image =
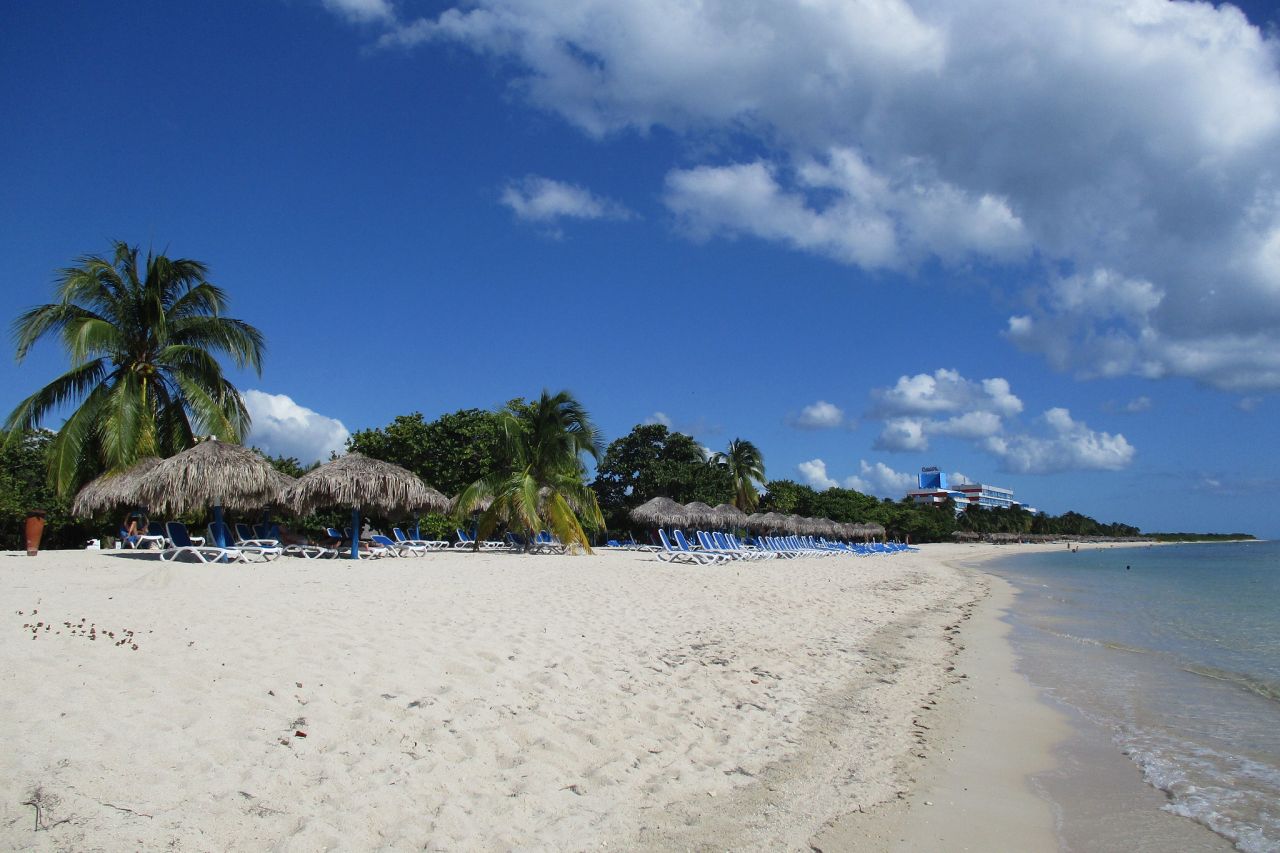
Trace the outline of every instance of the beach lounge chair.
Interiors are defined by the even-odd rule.
[[[538,533],[534,540],[534,547],[536,552],[545,553],[564,554],[567,549],[559,539],[551,534],[547,531],[543,530]]]
[[[265,535],[265,530],[261,536],[255,528],[246,523],[242,522],[235,524],[236,545],[247,545],[268,548],[280,548],[281,544],[278,538]]]
[[[165,524],[166,536],[171,545],[158,553],[161,560],[172,561],[184,556],[190,556],[202,563],[225,562],[246,562],[247,558],[243,553],[233,548],[227,549],[214,546],[197,545],[187,531],[185,524],[178,522],[169,522]]]
[[[698,529],[695,534],[701,550],[703,551],[721,556],[727,561],[734,560],[743,560],[747,558],[744,555],[732,552],[722,547],[715,541],[711,535]]]
[[[139,542],[137,547],[142,548],[151,548],[162,549],[166,547],[170,544],[165,533],[164,524],[153,521],[148,523],[147,533],[138,535]],[[195,539],[196,544],[204,544],[203,540]]]
[[[295,543],[282,546],[285,555],[307,559],[332,559],[338,557],[338,550],[315,544],[299,544]]]
[[[452,548],[458,550],[474,548],[477,543],[475,538],[461,529],[456,529],[455,531],[458,538],[457,542],[453,543]],[[489,550],[502,549],[507,547],[506,541],[490,540],[479,541],[479,548],[482,550]]]
[[[720,553],[716,551],[708,551],[702,548],[694,548],[687,540],[682,530],[678,529],[673,529],[673,534],[677,547],[693,553],[706,554],[712,556],[717,564],[727,563],[732,559],[729,555]]]
[[[753,560],[770,559],[775,555],[760,550],[744,548],[734,535],[718,532],[711,535],[714,541],[720,549],[734,554],[743,559]]]
[[[663,550],[657,552],[658,559],[664,562],[673,563],[683,563],[703,565],[708,565],[720,562],[714,555],[693,551],[687,548],[678,548],[672,545],[664,530],[659,529],[658,534],[663,546]]]
[[[245,561],[254,562],[268,562],[277,558],[283,554],[283,548],[276,542],[270,545],[260,544],[257,539],[241,540],[238,535],[241,527],[251,534],[251,529],[244,525],[237,525],[237,535],[233,536],[230,527],[224,522],[211,522],[208,526],[209,539],[214,542],[223,541],[231,543],[230,548],[240,552],[244,557]]]
[[[417,546],[402,542],[396,542],[384,535],[374,534],[369,538],[373,546],[385,550],[389,556],[401,557],[422,556],[426,554],[427,550],[426,546]]]
[[[428,540],[424,539],[419,536],[419,530],[415,528],[413,537],[408,537],[400,527],[393,527],[392,532],[397,542],[414,546],[419,546],[424,547],[428,550],[443,550],[449,548],[449,543],[442,540]]]

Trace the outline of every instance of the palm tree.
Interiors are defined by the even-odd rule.
[[[732,477],[735,492],[734,503],[737,508],[745,512],[752,512],[759,503],[759,494],[754,483],[764,484],[765,480],[764,464],[762,455],[756,446],[748,441],[736,438],[729,443],[728,452],[715,452],[708,461],[712,464],[726,465]]]
[[[61,495],[69,495],[86,480],[104,471],[123,471],[145,456],[167,457],[192,445],[196,434],[215,434],[225,441],[239,443],[251,421],[238,392],[224,377],[215,353],[225,353],[240,367],[250,366],[260,373],[264,345],[261,331],[242,321],[221,315],[228,303],[224,291],[205,280],[207,267],[198,261],[148,254],[141,269],[137,248],[116,241],[113,257],[84,256],[77,266],[63,270],[55,288],[56,302],[27,309],[12,325],[20,363],[37,340],[50,333],[58,334],[72,362],[71,369],[20,403],[6,420],[9,439],[37,426],[48,413],[62,405],[77,405],[51,443],[48,480]]]
[[[595,530],[605,524],[594,493],[586,483],[586,470],[582,456],[587,455],[598,461],[602,453],[602,441],[586,410],[567,390],[553,396],[544,390],[539,400],[531,405],[513,404],[499,415],[504,450],[496,470],[465,488],[457,500],[457,515],[463,517],[488,497],[493,502],[479,518],[478,539],[488,537],[500,522],[524,534],[527,542],[541,529],[549,529],[566,545],[577,543],[589,554],[591,550],[582,523]]]

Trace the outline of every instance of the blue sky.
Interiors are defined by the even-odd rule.
[[[1013,488],[1018,498],[1055,514],[1071,509],[1152,529],[1243,529],[1274,536],[1280,337],[1280,51],[1273,9],[1158,2],[709,2],[312,0],[88,4],[53,1],[12,6],[0,35],[0,162],[5,190],[0,229],[11,312],[48,300],[57,269],[118,239],[208,263],[237,315],[264,330],[270,347],[263,375],[236,375],[255,414],[254,444],[301,458],[323,455],[346,434],[418,409],[428,416],[568,387],[585,403],[610,440],[642,422],[667,422],[715,450],[740,436],[762,447],[769,475],[898,497],[922,465]],[[0,405],[7,409],[67,367],[51,341],[0,374]]]

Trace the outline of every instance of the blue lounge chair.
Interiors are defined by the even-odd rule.
[[[452,548],[460,550],[465,549],[476,548],[477,542],[475,538],[459,528],[455,531],[459,540],[453,544]],[[489,550],[502,549],[507,547],[506,542],[494,540],[485,540],[478,543],[481,550]]]
[[[209,539],[214,542],[225,541],[232,544],[225,550],[237,550],[243,555],[245,561],[254,562],[266,562],[276,559],[284,553],[278,542],[272,545],[260,544],[258,540],[241,540],[238,535],[241,527],[251,534],[251,530],[245,525],[237,525],[237,535],[233,537],[230,527],[224,522],[211,522],[208,527]]]
[[[698,529],[695,534],[701,550],[705,552],[714,554],[723,557],[725,561],[743,560],[746,559],[744,555],[732,552],[722,547],[715,541],[711,535]]]
[[[551,534],[547,531],[543,530],[538,533],[533,542],[535,550],[541,553],[545,552],[548,553],[563,554],[567,549],[559,539]]]
[[[419,556],[425,555],[427,549],[422,546],[416,546],[392,541],[389,537],[381,534],[373,534],[370,538],[372,549],[381,549],[382,553],[374,556],[392,556],[396,557]]]
[[[441,540],[428,540],[424,539],[419,536],[419,530],[415,528],[413,537],[408,537],[400,527],[393,527],[392,531],[395,538],[398,543],[423,547],[429,550],[441,550],[449,548],[449,543]]]
[[[664,562],[673,563],[683,563],[703,565],[717,564],[720,560],[712,555],[694,551],[687,548],[678,548],[673,546],[663,530],[659,529],[658,534],[664,549],[657,552],[658,559]]]
[[[167,522],[165,526],[166,534],[171,546],[159,552],[160,560],[171,561],[184,556],[191,556],[201,563],[226,562],[246,562],[248,558],[241,552],[233,548],[229,549],[195,544],[182,522]]]

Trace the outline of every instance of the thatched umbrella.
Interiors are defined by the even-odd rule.
[[[757,512],[747,515],[744,524],[746,528],[754,532],[762,532],[767,529],[766,514]]]
[[[137,482],[137,495],[141,502],[157,512],[175,515],[212,505],[217,534],[222,536],[224,508],[244,510],[256,509],[277,501],[282,487],[291,480],[278,471],[258,452],[211,438],[160,462]],[[221,547],[228,542],[214,542]]]
[[[697,526],[715,524],[717,519],[716,511],[706,503],[698,501],[693,501],[684,505],[688,519],[688,523]]]
[[[723,503],[714,507],[715,523],[726,529],[744,527],[747,523],[749,516],[740,509],[730,503]]]
[[[778,532],[784,530],[788,523],[788,517],[780,513],[774,512],[769,512],[762,515],[757,523],[762,531]]]
[[[681,524],[689,520],[684,506],[667,497],[655,497],[631,510],[630,514],[633,520],[651,527],[662,527],[671,524]]]
[[[86,517],[124,505],[140,506],[143,502],[137,498],[137,487],[141,477],[150,472],[161,460],[156,457],[143,457],[132,467],[122,472],[112,472],[101,475],[86,485],[77,493],[71,508],[73,515]]]
[[[331,506],[352,506],[352,559],[359,559],[359,544],[360,515],[362,510],[378,510],[386,513],[424,509],[434,511],[447,511],[450,499],[424,483],[413,473],[397,465],[352,452],[319,467],[300,478],[281,495],[283,502],[300,514]]]

